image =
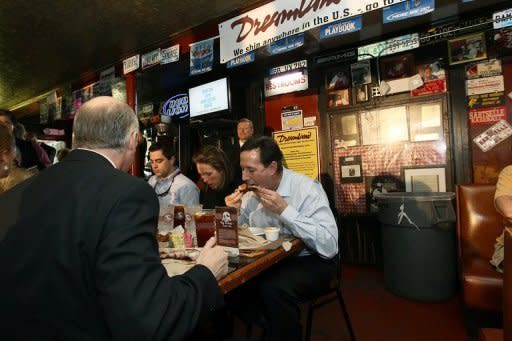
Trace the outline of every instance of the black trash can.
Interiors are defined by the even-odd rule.
[[[378,215],[381,226],[382,250],[385,283],[388,290],[399,296],[420,301],[442,301],[455,295],[457,282],[455,214],[452,202],[454,197],[454,192],[425,193],[403,192],[394,193],[380,193],[376,195],[379,209]]]

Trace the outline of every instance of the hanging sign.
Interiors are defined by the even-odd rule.
[[[497,122],[501,120],[506,120],[506,111],[504,105],[499,107],[482,108],[474,109],[470,109],[469,114],[469,118],[471,125],[488,124]]]
[[[361,30],[362,26],[362,20],[361,15],[353,18],[345,20],[338,21],[334,23],[325,25],[320,28],[320,39],[325,39],[354,32]]]
[[[265,92],[265,96],[268,97],[276,95],[281,94],[304,90],[308,89],[308,78],[307,69],[303,69],[302,71],[296,71],[280,75],[273,77],[266,77],[264,80]]]
[[[404,2],[384,8],[382,12],[384,24],[392,22],[411,18],[412,17],[421,16],[433,12],[435,8],[435,0],[409,0]]]
[[[180,53],[180,46],[181,45],[177,44],[168,48],[162,49],[161,48],[160,55],[161,55],[160,64],[166,64],[179,61]]]
[[[214,47],[214,39],[212,38],[210,39],[204,40],[196,43],[190,44],[190,75],[195,75],[211,71],[213,67],[213,61],[214,57],[213,53]]]
[[[178,94],[168,99],[164,104],[162,108],[162,115],[171,117],[174,119],[183,119],[189,116],[189,98],[187,93],[181,93],[183,94]]]
[[[416,33],[401,36],[384,41],[371,44],[360,47],[358,47],[358,61],[392,54],[405,51],[411,50],[419,47],[419,35]]]
[[[304,45],[304,34],[298,34],[296,35],[290,36],[272,43],[268,46],[268,50],[271,55],[275,55],[283,53],[294,50]]]
[[[284,65],[275,67],[270,69],[269,71],[269,75],[274,75],[299,69],[307,68],[307,60],[302,60],[300,61],[299,61]]]
[[[345,50],[337,52],[331,54],[318,56],[314,58],[314,64],[318,66],[321,65],[337,64],[338,63],[350,61],[357,59],[357,51],[354,47],[354,49]]]
[[[220,57],[221,63],[225,63],[229,60],[241,55],[272,43],[284,38],[303,32],[328,23],[369,12],[389,5],[390,0],[329,0],[321,1],[317,0],[307,1],[276,0],[227,20],[219,24],[220,44]],[[394,0],[393,3],[399,3],[407,0]]]
[[[311,127],[300,129],[274,132],[273,137],[281,149],[287,168],[291,169],[299,173],[306,175],[315,180],[319,180],[320,169],[319,156],[318,131],[318,127]]]
[[[142,70],[144,70],[160,63],[161,56],[160,53],[160,49],[157,49],[142,55],[141,59],[142,61]]]
[[[255,58],[255,52],[250,52],[248,53],[243,55],[235,58],[231,60],[226,63],[226,67],[228,68],[232,68],[254,62]]]
[[[123,61],[123,74],[127,74],[138,69],[140,65],[140,55],[138,54],[136,55],[131,57],[124,60]]]
[[[507,27],[512,26],[512,8],[506,10],[498,12],[493,13],[493,27],[494,29],[498,29]]]

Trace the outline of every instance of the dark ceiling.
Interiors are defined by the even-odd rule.
[[[170,40],[171,36],[216,19],[234,16],[239,12],[266,3],[270,0],[194,0],[184,1],[134,0],[110,0],[76,1],[72,0],[36,1],[4,0],[0,2],[0,108],[10,108],[24,101],[76,80],[83,75],[104,69],[135,53],[144,53],[154,46]],[[414,26],[438,22],[481,8],[489,9],[507,6],[507,0],[476,0],[466,4],[459,0],[436,0],[436,11],[428,15],[410,19],[387,25],[380,25],[380,10],[370,14],[365,21],[365,28],[358,34],[342,38],[313,43],[315,51],[332,48],[362,40],[376,39],[393,31],[406,30]],[[316,36],[312,29],[307,35]]]
[[[81,1],[71,0],[37,1],[1,0],[0,5],[0,108],[8,108],[71,81],[79,79],[82,74],[99,70],[116,63],[133,53],[147,52],[148,48],[169,39],[172,35],[234,12],[240,8],[246,8],[252,4],[260,4],[262,0],[192,0],[172,1],[150,0],[103,0]]]

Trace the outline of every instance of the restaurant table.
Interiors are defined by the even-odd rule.
[[[290,250],[285,251],[281,244],[275,249],[262,250],[261,254],[253,257],[246,257],[241,255],[237,257],[230,258],[229,266],[234,268],[234,270],[230,272],[224,277],[218,281],[220,287],[223,293],[225,294],[229,292],[282,260],[295,254],[303,248],[304,244],[300,239],[295,238],[288,240],[291,245]]]

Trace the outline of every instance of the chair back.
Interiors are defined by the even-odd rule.
[[[503,297],[503,320],[504,336],[504,340],[512,340],[512,228],[507,228],[504,233],[505,237],[504,260],[504,274]]]
[[[473,258],[491,259],[494,249],[495,239],[501,234],[503,227],[501,216],[496,211],[494,204],[494,194],[496,189],[496,185],[478,184],[468,184],[466,185],[457,185],[456,197],[457,207],[457,224],[458,250],[459,260],[465,260]]]

